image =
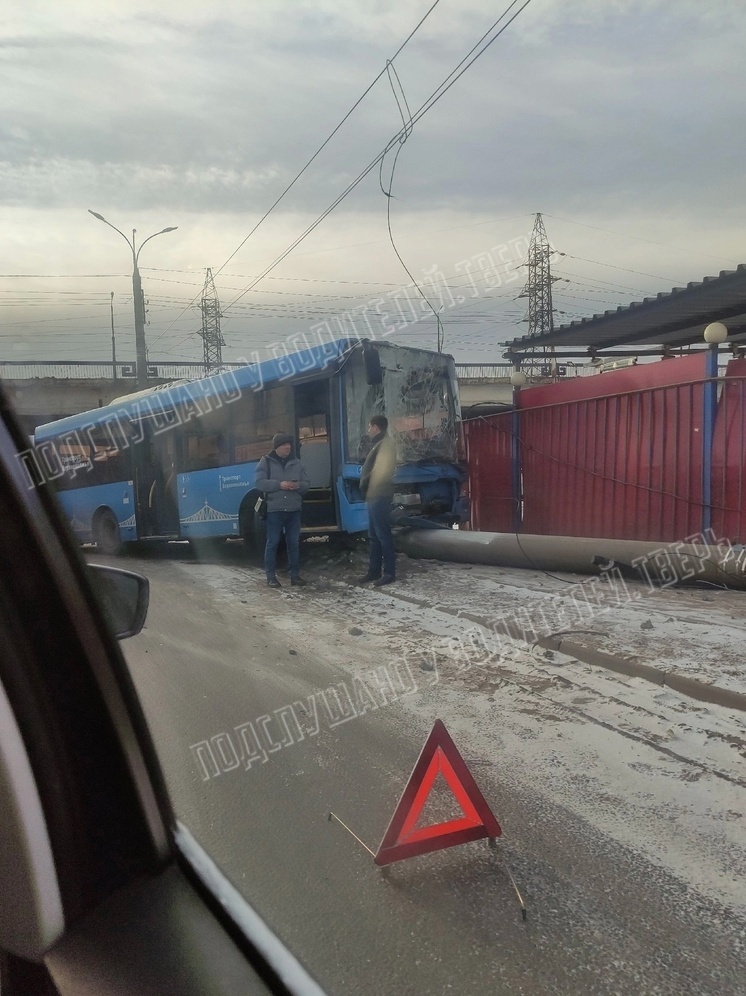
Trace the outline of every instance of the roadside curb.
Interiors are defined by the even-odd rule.
[[[550,636],[537,641],[537,645],[574,657],[590,665],[601,667],[632,677],[637,677],[662,687],[667,687],[697,701],[714,704],[741,711],[746,711],[746,694],[699,681],[699,680],[627,659],[621,656],[608,653],[557,637]]]
[[[606,669],[626,676],[639,678],[661,687],[667,687],[694,700],[746,712],[746,693],[727,689],[692,678],[631,660],[627,658],[588,647],[558,635],[543,637],[529,645],[518,626],[507,621],[500,620],[497,625],[484,617],[471,612],[458,610],[399,592],[393,592],[389,589],[386,594],[393,598],[425,608],[434,608],[453,617],[470,621],[492,632],[503,634],[530,647],[535,646],[561,653],[590,665]]]

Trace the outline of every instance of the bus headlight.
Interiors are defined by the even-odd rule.
[[[393,504],[407,507],[412,506],[418,506],[422,504],[421,494],[414,492],[412,493],[395,493],[393,496]]]

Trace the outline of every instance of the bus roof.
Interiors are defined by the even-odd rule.
[[[153,412],[162,412],[179,403],[198,402],[201,398],[214,397],[238,390],[259,390],[284,380],[294,380],[324,371],[333,372],[344,355],[356,347],[362,347],[364,341],[347,338],[328,343],[324,343],[277,358],[224,371],[193,381],[184,381],[152,388],[119,398],[105,406],[36,427],[34,437],[36,442],[116,418],[133,418]],[[385,347],[395,349],[411,349],[387,343]],[[428,353],[431,351],[414,348],[418,352]]]
[[[260,390],[274,383],[297,378],[335,368],[342,356],[359,343],[359,340],[342,339],[334,342],[322,344],[277,358],[223,371],[194,381],[184,381],[140,391],[117,399],[108,405],[42,425],[36,428],[34,435],[35,442],[115,418],[137,417],[151,410],[162,411],[175,404],[197,401],[201,398],[218,396],[240,389]]]

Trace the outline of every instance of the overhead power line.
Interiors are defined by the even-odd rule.
[[[637,241],[699,256],[706,257],[722,261],[727,261],[734,265],[738,265],[736,261],[727,257],[718,256],[700,251],[664,243],[628,234],[606,229],[601,227],[546,214],[545,216],[564,223],[572,224],[582,227],[625,238],[629,238]]]
[[[431,6],[384,67],[369,85],[320,146],[253,228],[234,251],[216,272],[218,276],[227,264],[229,263],[277,206],[329,143],[377,83],[387,72],[388,66],[402,51],[432,12],[441,0],[436,0]]]
[[[90,278],[99,278],[104,277],[108,278],[125,277],[129,274],[107,274],[103,273],[89,274],[42,274],[30,273],[8,274],[0,274],[0,278],[34,278],[55,279],[60,278],[67,279]]]
[[[315,221],[285,250],[240,294],[226,307],[227,311],[278,265],[336,208],[381,161],[406,132],[431,109],[473,64],[504,32],[510,25],[533,0],[525,0],[520,7],[498,31],[494,30],[520,0],[514,0],[503,13],[489,28],[467,54],[412,116],[406,126],[399,130],[381,151]]]
[[[605,263],[600,261],[592,260],[582,257],[575,256],[569,253],[561,252],[556,253],[569,259],[574,259],[596,265],[619,270],[626,272],[642,275],[674,283],[681,283],[685,285],[686,281],[677,281],[673,278],[636,270],[612,264]]]
[[[368,86],[343,117],[324,141],[259,220],[239,245],[217,271],[215,275],[219,275],[222,271],[235,256],[289,192],[317,158],[362,102],[368,94],[387,71],[385,66]],[[400,46],[390,61],[394,60],[402,51],[439,3],[441,0],[434,0],[431,6]],[[196,296],[189,306],[197,300]]]

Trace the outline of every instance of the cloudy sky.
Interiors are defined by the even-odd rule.
[[[0,34],[3,111],[0,121],[0,359],[106,359],[111,357],[110,301],[113,294],[118,359],[134,359],[130,252],[121,237],[86,212],[91,208],[138,241],[166,226],[179,226],[143,248],[140,264],[148,307],[148,356],[154,361],[201,359],[199,301],[207,267],[212,268],[223,311],[224,359],[236,359],[320,327],[397,326],[393,341],[435,347],[436,324],[398,259],[388,233],[388,210],[396,250],[444,322],[445,348],[460,361],[499,362],[502,342],[526,332],[523,259],[536,212],[541,212],[552,244],[556,325],[746,262],[744,211],[746,17],[733,0],[533,0],[425,114],[418,113],[507,8],[507,0],[338,0],[162,0],[157,4],[135,0],[27,0],[5,15]],[[370,166],[413,116],[416,123],[373,170],[281,261],[284,254]],[[377,77],[371,89],[317,158],[250,237],[250,232]],[[425,14],[426,18],[386,72],[386,65]],[[398,149],[391,200],[381,190],[388,185]]]

